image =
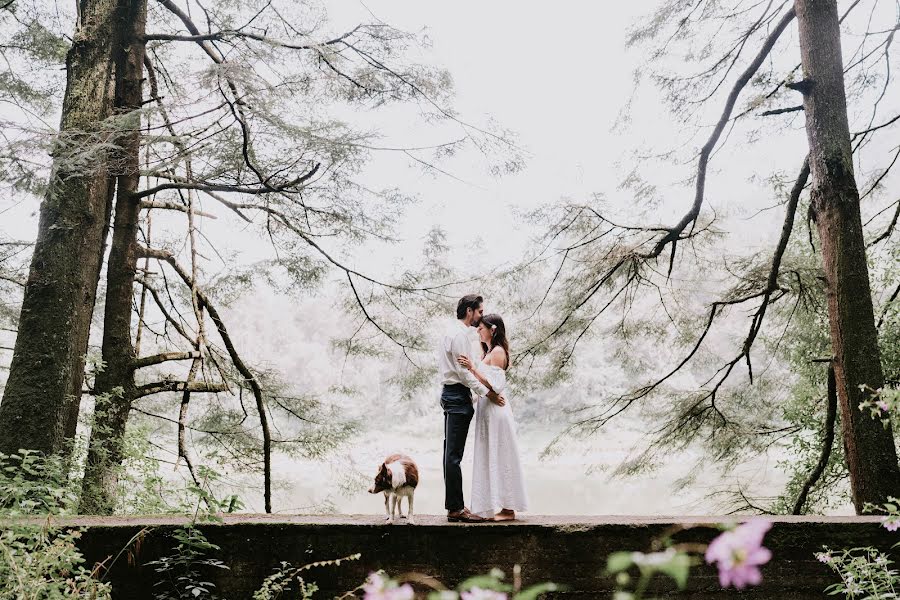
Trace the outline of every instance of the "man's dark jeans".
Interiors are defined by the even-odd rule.
[[[444,385],[441,396],[441,405],[444,411],[444,445],[443,466],[445,486],[445,508],[449,511],[463,510],[464,506],[462,474],[460,465],[462,460],[469,427],[474,414],[471,391],[464,385],[460,384]]]

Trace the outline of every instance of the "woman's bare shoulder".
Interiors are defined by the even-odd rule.
[[[495,346],[487,355],[487,361],[489,365],[505,368],[507,360],[506,353],[503,347],[499,346]]]

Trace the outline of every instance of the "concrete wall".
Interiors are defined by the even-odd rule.
[[[566,584],[569,590],[559,598],[611,598],[612,582],[601,574],[608,554],[618,550],[649,550],[651,542],[675,523],[708,523],[722,518],[627,518],[531,517],[516,524],[458,525],[439,517],[419,516],[417,525],[384,525],[379,517],[327,517],[242,515],[227,518],[225,523],[200,526],[209,541],[222,547],[217,557],[231,568],[208,573],[223,598],[246,599],[283,560],[296,566],[362,552],[362,559],[339,567],[313,568],[306,579],[317,583],[322,591],[315,597],[330,598],[357,587],[370,571],[381,568],[394,575],[412,571],[433,576],[450,585],[496,566],[510,574],[514,564],[521,564],[525,584],[548,581]],[[888,550],[900,537],[879,526],[877,518],[827,518],[777,517],[765,543],[775,555],[771,563],[763,568],[764,584],[739,594],[741,598],[813,599],[826,597],[822,589],[835,581],[833,573],[813,556],[824,546],[839,548],[872,545]],[[175,543],[168,536],[182,519],[181,518],[76,518],[62,521],[68,525],[86,527],[79,543],[90,564],[106,561],[117,598],[139,600],[152,598],[153,584],[160,577],[146,563],[170,552]],[[694,570],[683,598],[736,597],[736,591],[720,591],[715,570],[705,565]],[[679,532],[675,540],[708,542],[715,533],[702,527]],[[147,532],[125,553],[119,553],[145,527]]]

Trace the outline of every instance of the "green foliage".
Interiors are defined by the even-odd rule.
[[[772,504],[771,511],[778,513],[790,513],[801,488],[817,463],[822,450],[826,407],[827,365],[814,360],[832,356],[824,288],[817,285],[806,285],[806,296],[799,297],[796,306],[783,306],[778,314],[788,322],[783,333],[777,340],[776,355],[786,362],[792,377],[782,415],[782,426],[793,432],[785,454],[788,458],[779,462],[779,467],[789,473],[789,479],[784,491]],[[872,258],[876,265],[871,269],[880,347],[885,380],[890,385],[858,407],[886,425],[893,419],[895,432],[898,424],[897,389],[890,386],[900,372],[900,311],[896,300],[890,301],[890,290],[900,276],[900,263],[897,250],[890,250],[884,255],[874,252]],[[849,479],[841,436],[841,412],[837,411],[835,439],[825,471],[811,489],[804,513],[821,513],[845,504],[849,498]],[[793,263],[801,266],[814,264],[819,258],[804,244],[797,243]]]
[[[70,513],[78,503],[75,488],[67,473],[67,462],[58,457],[45,458],[33,452],[24,450],[14,456],[0,455],[0,520],[6,521],[0,536],[0,600],[59,600],[92,599],[101,600],[111,598],[110,586],[99,581],[83,565],[84,559],[75,544],[80,535],[80,530],[67,530],[54,526],[50,517]],[[27,522],[20,517],[32,517]]]
[[[691,567],[699,564],[699,560],[686,551],[671,546],[662,551],[649,553],[619,551],[613,553],[608,557],[605,573],[615,577],[617,588],[614,600],[638,600],[642,598],[650,582],[657,574],[663,575],[674,581],[680,591],[685,589]],[[636,580],[629,570],[636,570],[637,574]]]
[[[330,566],[340,566],[343,562],[359,560],[361,554],[355,554],[339,559],[315,562],[299,567],[291,567],[289,563],[283,562],[281,568],[265,579],[261,587],[255,591],[252,597],[253,600],[279,600],[286,593],[293,592],[292,598],[298,598],[302,600],[310,600],[318,589],[315,583],[306,582],[301,575],[304,571],[315,567]]]
[[[900,587],[900,572],[894,566],[895,562],[888,554],[871,547],[861,547],[832,551],[828,551],[818,554],[819,559],[833,569],[841,578],[840,582],[827,587],[825,591],[830,595],[843,594],[847,599],[872,600],[880,598],[895,598]]]
[[[0,535],[0,600],[32,600],[111,599],[111,586],[98,581],[91,572],[83,567],[84,559],[74,543],[81,533],[75,530],[64,531],[49,527],[18,525],[6,528]]]
[[[209,542],[199,529],[192,523],[187,526],[175,529],[170,537],[176,543],[172,553],[157,560],[148,562],[146,566],[152,566],[159,577],[154,585],[154,599],[159,600],[176,600],[186,598],[193,598],[213,600],[217,597],[214,584],[205,580],[210,569],[228,569],[222,561],[208,556],[212,552],[220,551],[220,547]]]
[[[45,458],[40,453],[23,449],[18,454],[10,455],[0,454],[0,508],[3,516],[54,515],[71,513],[77,505],[77,496],[74,485],[68,476],[68,461],[58,457]]]

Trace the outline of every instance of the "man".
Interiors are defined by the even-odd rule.
[[[483,315],[483,297],[470,293],[459,300],[456,312],[456,320],[447,327],[443,334],[438,351],[438,366],[442,379],[441,405],[444,413],[444,446],[443,465],[445,485],[445,507],[448,512],[448,522],[481,522],[485,519],[470,512],[465,506],[463,497],[461,464],[470,423],[474,414],[472,393],[486,397],[501,406],[505,404],[504,398],[492,392],[478,381],[472,373],[460,365],[457,360],[460,355],[472,356],[471,328],[478,325]]]

